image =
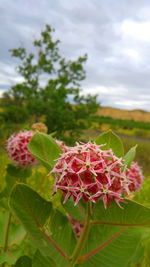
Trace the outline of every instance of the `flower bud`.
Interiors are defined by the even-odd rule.
[[[48,130],[47,126],[43,123],[39,122],[40,123],[34,123],[32,126],[32,130],[36,131],[37,130],[40,132],[47,133],[48,131]]]

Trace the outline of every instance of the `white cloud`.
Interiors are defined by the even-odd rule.
[[[147,42],[149,42],[150,40],[150,20],[148,21],[141,21],[139,22],[131,20],[124,20],[121,25],[121,29],[124,36],[125,37],[142,41]]]

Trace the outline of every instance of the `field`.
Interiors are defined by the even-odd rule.
[[[110,117],[114,118],[115,119],[131,120],[145,122],[150,123],[150,112],[148,112],[141,110],[123,110],[115,108],[109,107],[100,107],[97,113],[99,116]]]

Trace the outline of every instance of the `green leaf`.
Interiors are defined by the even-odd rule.
[[[130,167],[131,162],[133,161],[135,156],[136,152],[137,145],[136,145],[130,149],[124,157],[125,163],[127,166],[128,167]]]
[[[8,246],[20,245],[24,238],[26,234],[26,232],[23,226],[19,223],[13,220],[11,220],[11,223],[9,229]],[[9,213],[11,212],[4,210],[3,209],[0,213],[0,230],[1,228],[0,235],[0,247],[4,247],[5,239],[6,229],[8,222],[10,214]]]
[[[126,203],[121,203],[122,208],[124,209],[119,208],[115,202],[111,203],[110,206],[105,209],[103,204],[100,200],[96,205],[93,212],[93,220],[96,221],[100,222],[102,224],[122,225],[134,226],[138,225],[145,226],[150,226],[150,209],[144,206],[133,201],[129,200],[125,200]]]
[[[0,264],[7,263],[11,264],[15,263],[16,259],[14,256],[13,254],[13,256],[9,254],[11,253],[7,252],[9,253],[5,252],[1,252],[0,250]]]
[[[124,150],[122,142],[120,138],[114,133],[110,130],[108,131],[104,133],[103,133],[97,137],[96,138],[94,141],[95,141],[95,143],[99,145],[104,144],[104,145],[101,149],[103,150],[112,149],[114,153],[117,157],[122,157],[124,153]]]
[[[126,200],[126,203],[121,203],[123,209],[119,208],[116,203],[111,203],[110,206],[105,209],[101,200],[95,206],[93,212],[93,218],[92,225],[86,246],[83,252],[84,258],[81,257],[82,260],[86,259],[85,263],[80,263],[79,266],[94,267],[104,266],[105,267],[114,267],[118,266],[127,267],[133,260],[134,256],[138,257],[137,252],[141,241],[147,230],[146,226],[150,226],[150,209],[130,200]],[[90,257],[87,256],[90,255]]]
[[[49,170],[51,170],[54,166],[56,163],[56,159],[59,158],[59,157],[62,152],[62,151],[51,136],[40,132],[37,132],[32,138],[29,143],[28,147],[30,151],[40,163],[44,166]]]
[[[7,172],[10,176],[24,179],[30,176],[31,174],[31,169],[27,168],[24,168],[12,165],[13,164],[8,164],[7,171]]]
[[[76,241],[75,238],[71,224],[66,216],[56,209],[57,210],[54,210],[52,215],[51,216],[49,226],[49,231],[53,240],[69,255],[71,255],[75,246]],[[58,253],[57,258],[57,262],[60,262],[60,257]]]
[[[54,261],[48,257],[44,257],[40,252],[38,249],[34,255],[32,262],[32,267],[48,267],[55,266]]]
[[[25,255],[23,256],[21,256],[17,261],[14,266],[15,267],[32,267],[32,262],[31,258]]]
[[[80,202],[75,207],[74,202],[72,199],[68,199],[66,203],[62,204],[67,213],[71,216],[78,221],[84,221],[85,217],[85,206],[82,200],[80,200]]]
[[[66,258],[66,255],[62,254],[64,252],[58,252],[58,247],[52,239],[46,232],[44,227],[42,226],[44,225],[46,221],[52,213],[52,204],[41,197],[34,191],[30,188],[27,186],[23,184],[19,184],[14,187],[14,188],[11,194],[10,199],[10,206],[11,208],[19,219],[20,219],[28,233],[30,234],[30,238],[38,250],[39,249],[42,255],[48,257],[52,258],[55,262],[55,263],[57,267],[57,261],[56,261],[58,253],[62,253],[61,254],[60,260],[61,266],[69,266],[69,264]]]
[[[145,228],[141,227],[135,227],[131,228],[125,227],[124,228],[115,226],[97,225],[93,226],[92,225],[89,235],[83,254],[84,255],[98,248],[101,249],[94,254],[83,262],[78,265],[81,267],[118,267],[127,267],[131,260],[141,241],[142,237],[144,234]]]

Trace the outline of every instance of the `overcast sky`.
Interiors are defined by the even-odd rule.
[[[15,69],[16,65],[15,59],[10,57],[9,49],[21,46],[31,49],[31,44],[34,39],[38,37],[45,24],[49,24],[55,28],[55,37],[61,39],[60,49],[62,54],[67,58],[74,59],[86,53],[88,54],[88,60],[85,66],[87,74],[86,80],[82,83],[83,93],[89,93],[98,94],[102,106],[111,106],[124,109],[142,109],[150,111],[150,1],[134,0],[52,0],[0,0],[0,77],[0,94],[5,90],[10,88],[15,83],[21,81]]]

